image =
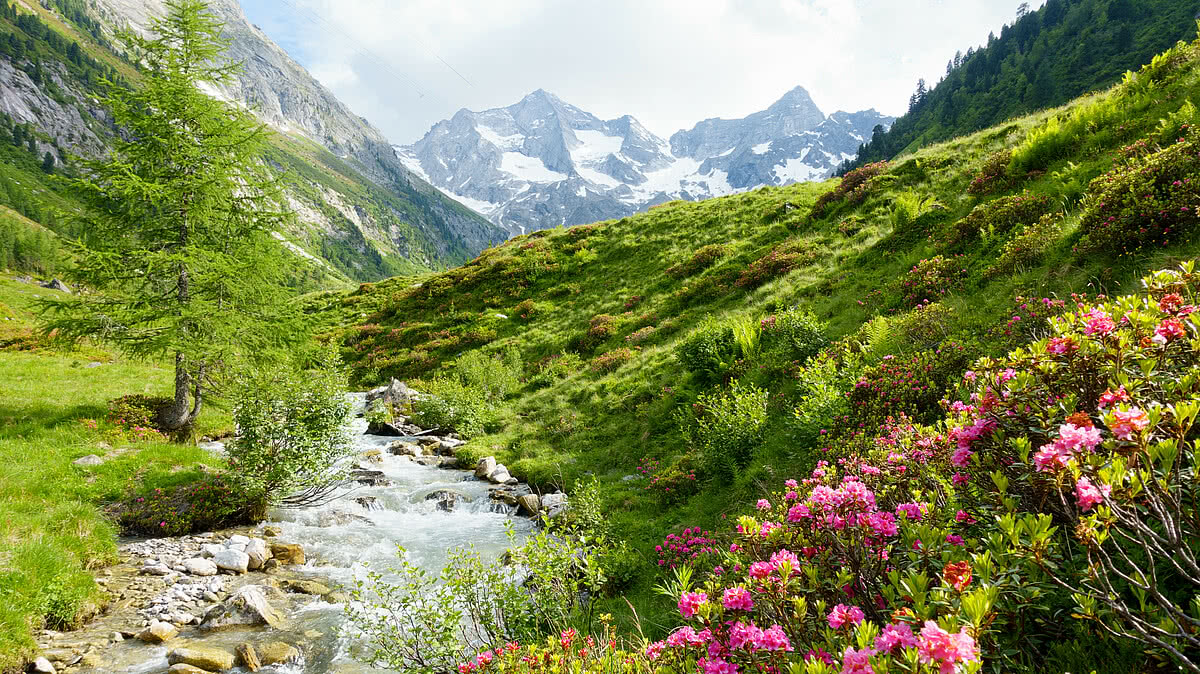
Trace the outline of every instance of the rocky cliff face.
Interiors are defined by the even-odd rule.
[[[287,169],[295,181],[286,188],[300,222],[294,231],[280,233],[292,248],[322,257],[351,278],[368,280],[399,272],[461,263],[492,243],[504,240],[506,233],[466,207],[443,194],[405,168],[383,134],[353,112],[247,20],[236,0],[211,0],[211,11],[225,23],[224,33],[231,43],[227,57],[244,65],[236,81],[210,93],[253,110],[258,117],[281,133],[272,161]],[[35,84],[26,71],[31,63],[0,54],[0,108],[18,122],[32,122],[39,134],[39,152],[49,151],[62,161],[58,147],[75,154],[94,156],[103,152],[113,131],[108,114],[81,81],[74,81],[62,64],[43,60],[39,67],[51,86]],[[123,27],[144,31],[151,18],[164,14],[164,0],[89,0],[88,10],[110,34]],[[29,7],[45,18],[71,23],[43,5]],[[79,30],[68,38],[87,44],[91,36]]]
[[[632,115],[604,121],[539,89],[512,106],[476,112],[462,109],[453,118],[438,123],[417,143],[396,150],[411,170],[514,234],[560,225],[571,225],[624,216],[669,199],[705,199],[763,186],[827,178],[846,157],[852,156],[876,124],[890,125],[892,118],[870,111],[824,115],[800,86],[765,110],[737,120],[711,119],[673,135],[669,143],[645,129]]]

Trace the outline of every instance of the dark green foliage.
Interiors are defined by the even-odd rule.
[[[178,536],[215,530],[250,522],[250,506],[241,496],[241,490],[235,481],[223,475],[215,475],[202,478],[192,483],[165,488],[155,488],[126,495],[114,508],[116,518],[125,534],[156,536]]]
[[[1136,157],[1091,182],[1080,226],[1086,237],[1081,244],[1084,248],[1112,255],[1134,254],[1146,246],[1162,247],[1172,243],[1188,241],[1200,218],[1200,132],[1191,129],[1185,138],[1167,148],[1142,157]]]
[[[942,242],[948,246],[970,242],[982,235],[992,236],[1005,233],[1020,225],[1032,223],[1052,208],[1051,200],[1048,196],[1031,194],[1027,192],[1018,195],[1003,197],[981,204],[973,209],[967,216],[955,222],[942,237]]]
[[[947,257],[939,255],[919,261],[899,281],[899,298],[901,306],[909,308],[936,301],[959,286],[966,275],[967,270],[963,266],[964,262],[959,256]]]
[[[886,132],[879,129],[842,172],[876,161],[891,158],[904,151],[986,128],[1018,115],[1061,104],[1081,94],[1117,83],[1125,71],[1137,68],[1181,39],[1187,39],[1195,35],[1196,4],[1190,0],[1144,0],[1134,12],[1107,12],[1108,0],[1050,0],[1040,9],[1003,28],[999,36],[990,36],[987,45],[951,62],[947,76],[924,95],[915,98],[909,111]]]
[[[446,378],[439,378],[421,385],[420,390],[428,395],[423,399],[415,400],[412,404],[412,420],[424,428],[437,428],[447,432],[454,432],[464,439],[469,439],[483,433],[485,426],[490,420],[489,408],[484,395],[478,388],[465,385],[456,379]]]
[[[53,273],[60,263],[62,254],[55,236],[44,230],[28,226],[0,215],[0,269],[8,269],[24,273],[46,275]]]
[[[985,275],[992,276],[1009,273],[1018,269],[1035,263],[1058,242],[1062,235],[1063,221],[1061,214],[1048,214],[1043,216],[1036,222],[1025,226],[1012,238],[1005,243],[996,262],[986,270]]]
[[[826,334],[827,326],[806,308],[792,307],[782,312],[769,316],[761,320],[763,349],[771,357],[785,361],[803,363],[828,346],[830,342]]]
[[[702,382],[711,383],[719,382],[730,372],[736,361],[738,352],[732,327],[709,316],[700,326],[679,343],[675,350],[675,354],[684,369]]]

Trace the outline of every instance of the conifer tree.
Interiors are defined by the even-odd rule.
[[[46,330],[71,339],[90,337],[108,341],[135,358],[172,358],[175,370],[173,401],[158,412],[159,426],[175,432],[189,428],[226,365],[241,355],[269,354],[293,333],[282,320],[285,310],[277,246],[269,235],[288,221],[277,192],[260,162],[267,131],[245,111],[210,97],[199,88],[200,83],[223,85],[235,75],[237,66],[220,61],[228,43],[220,37],[221,25],[200,0],[166,0],[167,16],[150,24],[149,38],[128,34],[122,36],[142,66],[143,82],[130,89],[108,83],[107,106],[122,131],[107,159],[82,162],[81,177],[70,182],[89,209],[81,224],[74,278],[82,290],[75,296],[50,302]]]

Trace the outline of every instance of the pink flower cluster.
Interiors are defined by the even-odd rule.
[[[708,600],[707,594],[702,592],[687,592],[682,595],[678,601],[678,607],[682,616],[686,618],[690,618],[696,615],[697,609]]]
[[[975,641],[964,628],[957,633],[949,633],[932,621],[927,621],[919,635],[914,635],[911,628],[905,623],[887,625],[876,639],[875,648],[855,649],[849,646],[844,653],[842,674],[876,674],[870,663],[870,658],[875,655],[894,654],[903,649],[916,647],[921,664],[936,666],[941,674],[953,674],[959,664],[979,659]]]
[[[1076,488],[1076,492],[1077,502],[1081,510],[1085,512],[1089,511],[1109,496],[1111,489],[1108,485],[1102,484],[1098,486],[1094,485],[1087,477],[1082,477],[1077,481]]]
[[[1100,430],[1090,426],[1077,426],[1072,423],[1064,423],[1059,428],[1059,435],[1053,442],[1042,446],[1033,458],[1038,471],[1043,472],[1065,468],[1075,457],[1081,448],[1091,453],[1101,441],[1101,434]]]
[[[836,630],[848,625],[856,626],[864,620],[865,615],[861,608],[852,605],[838,604],[832,609],[827,618],[830,627]]]

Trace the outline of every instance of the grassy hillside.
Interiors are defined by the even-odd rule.
[[[108,400],[131,394],[158,395],[169,389],[174,370],[152,364],[126,361],[92,345],[69,351],[56,349],[35,334],[34,303],[54,292],[0,273],[0,393],[0,513],[0,630],[0,671],[17,671],[35,651],[32,630],[69,628],[94,613],[105,596],[90,573],[115,559],[117,528],[103,510],[136,483],[160,488],[189,482],[215,466],[210,452],[154,439],[140,440],[106,421]],[[200,433],[213,433],[229,427],[228,414],[211,409],[202,420]],[[102,466],[74,466],[71,461],[91,453],[105,458]]]
[[[876,133],[845,168],[850,169],[997,124],[1041,108],[1060,105],[1080,95],[1106,88],[1117,82],[1127,70],[1136,69],[1180,39],[1187,39],[1194,33],[1194,18],[1199,7],[1191,0],[1048,0],[1044,5],[1004,26],[998,37],[991,34],[985,46],[959,53],[948,63],[944,79],[921,88],[912,96],[910,110],[896,121],[888,131]]]
[[[631,218],[521,236],[448,272],[363,285],[355,293],[313,295],[307,308],[341,343],[360,383],[375,384],[397,376],[456,394],[463,410],[481,409],[480,419],[458,419],[474,436],[466,458],[493,454],[521,478],[546,489],[596,478],[605,494],[612,528],[633,543],[643,572],[632,575],[624,598],[611,598],[606,608],[632,621],[623,599],[636,605],[643,628],[655,633],[673,623],[674,605],[653,595],[656,542],[686,526],[714,527],[786,477],[806,476],[818,459],[853,456],[890,416],[935,423],[973,359],[999,355],[1046,333],[1048,316],[1070,310],[1072,299],[1135,292],[1144,273],[1197,255],[1198,184],[1200,50],[1182,43],[1109,91],[857,171],[839,182],[773,188],[697,203],[672,202]],[[1078,646],[1097,637],[1075,623],[1047,628],[1026,640],[1012,662],[1041,671],[1089,667],[1101,671],[1129,671],[1129,661],[1111,656],[1110,645]],[[521,379],[506,401],[490,408],[453,386],[454,379],[469,387],[507,376]]]

